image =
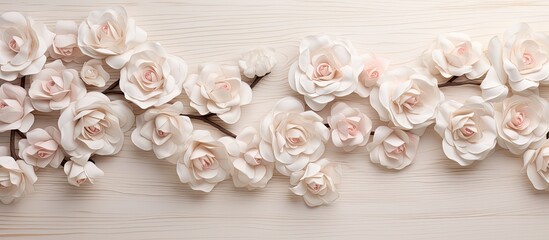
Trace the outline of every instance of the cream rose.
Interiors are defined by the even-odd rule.
[[[38,180],[33,167],[27,164],[22,160],[14,160],[9,154],[7,147],[0,147],[0,201],[5,204],[9,204],[15,199],[21,197],[25,192],[29,192],[33,190],[33,185]]]
[[[183,85],[185,90],[191,101],[190,105],[198,111],[202,116],[210,112],[215,114],[223,121],[230,124],[236,123],[240,119],[241,113],[241,106],[249,104],[252,99],[252,92],[250,86],[241,80],[239,68],[236,66],[228,66],[211,63],[199,66],[199,73],[190,75]]]
[[[235,139],[231,137],[224,137],[220,139],[227,149],[229,155],[233,166],[233,170],[231,173],[234,185],[237,187],[245,187],[249,190],[265,187],[270,179],[272,178],[274,169],[274,162],[263,159],[259,151],[260,138],[256,129],[252,127],[246,127]]]
[[[379,164],[389,169],[393,169],[400,170],[412,163],[415,157],[419,143],[419,136],[413,134],[396,128],[391,128],[384,126],[379,126],[375,131],[372,142],[366,145],[366,147],[369,152],[370,160],[374,163]]]
[[[337,102],[331,106],[331,113],[327,120],[331,130],[331,135],[332,141],[336,147],[341,147],[346,151],[352,151],[357,147],[366,145],[369,139],[372,126],[372,122],[370,118],[364,114],[359,109],[350,107],[345,103],[341,102]]]
[[[92,154],[105,155],[112,155],[117,153],[121,150],[124,140],[124,132],[129,130],[132,126],[135,119],[132,111],[130,107],[125,101],[119,100],[111,101],[108,97],[101,93],[97,92],[89,92],[82,98],[77,101],[70,104],[66,109],[61,112],[58,123],[61,134],[61,144],[65,150],[77,164],[84,165],[88,160]]]
[[[205,192],[209,192],[220,182],[224,180],[228,177],[231,170],[228,155],[224,145],[220,141],[213,139],[209,131],[197,130],[193,132],[183,157],[178,160],[177,165],[177,173],[182,183],[187,183],[193,190],[197,190]]]
[[[7,12],[0,15],[0,34],[2,37],[0,40],[0,78],[11,82],[21,75],[30,75],[38,73],[42,68],[46,61],[45,53],[52,44],[54,34],[48,30],[44,24],[34,22],[33,19],[17,12]]]
[[[78,45],[82,53],[95,59],[104,59],[108,65],[116,69],[120,69],[129,59],[130,55],[124,54],[138,45],[145,42],[147,38],[146,32],[142,29],[136,26],[134,19],[128,17],[125,9],[121,7],[115,7],[109,9],[92,11],[87,18],[80,25],[78,31]]]
[[[330,162],[326,159],[321,159],[316,162],[309,163],[305,169],[292,173],[290,177],[290,182],[292,186],[290,189],[294,194],[302,196],[308,206],[313,207],[319,206],[325,204],[330,204],[339,198],[339,193],[337,192],[336,185],[340,183],[341,179],[341,169],[339,165]]]
[[[498,103],[494,104],[496,121],[498,133],[498,144],[505,149],[509,149],[512,154],[521,154],[528,149],[533,149],[539,147],[546,138],[546,134],[549,130],[549,103],[545,100],[536,95],[531,95],[527,97],[518,95],[514,95]]]
[[[187,75],[187,65],[181,58],[167,54],[161,46],[157,43],[148,43],[137,48],[125,66],[121,69],[120,76],[120,88],[124,93],[125,98],[136,104],[142,109],[146,109],[152,106],[159,106],[166,103],[181,94],[184,81]]]
[[[27,164],[38,167],[43,168],[49,165],[54,168],[58,168],[64,158],[64,152],[60,145],[61,138],[59,130],[52,126],[48,126],[43,129],[41,128],[36,128],[30,131],[26,135],[27,139],[21,139],[19,142],[19,155]]]
[[[389,121],[399,128],[406,130],[417,130],[417,132],[422,133],[426,127],[433,123],[439,103],[445,98],[438,88],[437,81],[433,78],[423,74],[411,68],[405,67],[401,67],[385,73],[379,81],[379,87],[375,87],[372,91],[370,97],[370,102],[372,106],[379,114],[381,121]]]
[[[481,97],[473,96],[466,100],[465,105],[454,101],[447,101],[442,103],[437,114],[435,129],[439,135],[443,138],[442,144],[445,155],[462,166],[466,166],[471,164],[476,161],[483,160],[494,152],[497,141],[497,134],[496,123],[494,117],[494,110],[491,104],[485,102]]]
[[[325,151],[325,144],[329,138],[329,129],[322,123],[323,119],[317,114],[311,111],[305,111],[303,105],[296,98],[290,97],[286,97],[277,102],[272,111],[266,116],[263,119],[260,126],[260,133],[261,141],[259,147],[261,156],[267,161],[275,162],[276,168],[281,174],[288,176],[293,172],[303,169],[309,162],[313,162],[319,159]]]
[[[262,77],[271,72],[271,69],[276,65],[277,61],[274,55],[274,50],[271,48],[257,48],[246,52],[245,52],[239,61],[239,66],[243,74],[244,75],[249,78],[253,78],[256,76]]]
[[[64,171],[67,176],[67,179],[70,184],[78,187],[82,184],[88,181],[93,184],[93,180],[100,177],[104,175],[104,172],[95,165],[94,162],[90,161],[85,162],[82,166],[77,163],[72,161],[67,161],[64,166]]]
[[[56,23],[55,35],[52,46],[49,49],[49,56],[54,59],[60,59],[66,62],[70,62],[83,63],[87,57],[82,53],[78,47],[77,42],[78,26],[75,21],[71,21],[61,20]]]
[[[487,72],[490,67],[490,64],[483,51],[483,47],[481,43],[472,41],[469,36],[463,33],[449,33],[439,35],[438,39],[425,51],[422,57],[423,63],[429,70],[432,75],[441,75],[445,78],[450,78],[453,76],[460,76],[464,75],[469,79],[475,79],[479,78]]]
[[[524,164],[523,170],[526,170],[527,175],[529,179],[533,185],[537,190],[546,190],[549,186],[549,140],[545,140],[541,146],[537,149],[530,149],[526,151],[523,156]]]
[[[106,71],[104,69],[102,65],[103,61],[98,59],[93,59],[84,63],[81,70],[80,75],[83,81],[88,85],[99,87],[104,87],[110,79],[110,74]]]
[[[0,117],[0,132],[17,129],[23,132],[27,132],[34,122],[34,116],[31,112],[35,110],[32,106],[30,98],[26,95],[26,91],[24,88],[8,83],[3,83],[0,87]]]
[[[355,91],[359,96],[364,97],[369,97],[371,90],[377,83],[379,79],[388,68],[390,63],[389,59],[372,54],[365,54],[361,56],[361,58],[364,66],[361,73],[359,74],[357,87]]]
[[[545,33],[532,31],[528,24],[521,23],[514,26],[505,32],[502,45],[498,37],[494,37],[490,42],[488,50],[488,55],[492,65],[481,85],[483,98],[487,100],[497,102],[503,100],[508,94],[508,84],[515,93],[527,92],[522,95],[527,95],[533,91],[535,92],[540,84],[549,84],[549,38]]]
[[[288,79],[291,88],[300,94],[304,95],[307,105],[312,109],[316,111],[322,110],[326,105],[337,97],[343,97],[348,95],[353,92],[356,88],[358,80],[358,76],[363,69],[361,60],[349,42],[337,39],[335,40],[326,35],[315,35],[304,38],[300,43],[298,60],[290,67]]]
[[[29,95],[31,99],[31,102],[35,109],[42,112],[49,112],[66,108],[69,104],[83,97],[87,91],[85,86],[79,76],[77,71],[73,69],[67,69],[60,60],[56,60],[56,61],[46,64],[40,72],[32,76],[32,83],[29,90]]]
[[[151,108],[136,118],[136,126],[131,135],[132,142],[141,149],[147,151],[153,151],[157,158],[166,160],[175,164],[179,157],[180,158],[185,147],[185,143],[190,136],[193,129],[193,125],[188,117],[179,115],[183,113],[183,105],[180,101],[169,105],[163,105],[159,107]]]

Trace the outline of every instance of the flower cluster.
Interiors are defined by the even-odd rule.
[[[0,79],[10,82],[20,78],[19,86],[9,83],[1,83],[0,88],[0,132],[11,131],[10,153],[2,153],[0,168],[0,194],[2,202],[7,203],[20,196],[36,182],[34,168],[63,167],[69,183],[78,186],[104,175],[91,158],[95,155],[114,155],[121,151],[126,133],[136,124],[131,136],[132,142],[141,149],[154,152],[157,158],[166,160],[177,165],[177,172],[182,182],[187,183],[195,190],[209,191],[219,182],[234,174],[236,186],[263,187],[273,174],[272,168],[260,167],[274,164],[257,164],[253,174],[237,159],[248,159],[253,152],[248,145],[252,140],[258,143],[257,138],[245,133],[236,139],[237,145],[224,145],[220,139],[214,139],[208,131],[194,130],[190,118],[184,115],[183,102],[173,101],[184,92],[191,100],[191,106],[204,116],[193,116],[208,123],[216,124],[208,118],[214,114],[227,123],[236,123],[241,115],[241,106],[250,103],[252,98],[251,86],[242,81],[241,73],[256,82],[269,73],[276,63],[274,50],[269,48],[257,48],[243,54],[242,59],[235,65],[203,64],[198,73],[189,74],[187,64],[181,58],[167,53],[159,43],[147,42],[147,35],[126,12],[121,6],[107,9],[92,11],[86,19],[79,24],[73,21],[58,21],[53,32],[44,25],[21,13],[9,12],[0,16],[2,38],[0,45],[4,50],[0,54]],[[58,127],[32,128],[36,112],[59,112]],[[111,82],[109,70],[119,69],[121,78],[102,91],[95,90]],[[146,111],[136,118],[129,102]],[[122,93],[126,100],[111,100],[109,94]],[[69,62],[81,64],[81,70],[67,67]],[[239,173],[232,169],[241,169],[245,175],[238,177]],[[30,80],[30,86],[27,91],[25,80]],[[18,134],[21,139],[17,145],[15,141]],[[242,176],[252,176],[249,180]]]
[[[231,178],[235,187],[251,190],[264,188],[276,173],[289,177],[289,191],[303,198],[308,207],[333,203],[339,196],[338,185],[341,181],[341,165],[323,156],[328,143],[347,152],[360,148],[366,149],[371,162],[389,169],[401,170],[413,163],[423,134],[431,124],[442,139],[442,149],[447,158],[464,167],[484,159],[494,152],[496,145],[524,158],[524,168],[535,189],[549,189],[549,141],[545,138],[549,130],[549,103],[538,95],[538,86],[549,83],[549,39],[545,34],[535,32],[525,24],[519,24],[507,31],[502,42],[496,37],[490,41],[486,56],[482,44],[461,33],[442,34],[421,56],[423,68],[390,67],[388,59],[373,52],[360,54],[349,41],[325,35],[310,35],[301,41],[297,60],[291,65],[288,75],[289,87],[303,96],[305,105],[296,97],[286,97],[279,100],[257,126],[248,126],[236,135],[211,119],[216,116],[227,125],[240,121],[243,106],[252,102],[252,88],[276,66],[277,58],[272,48],[256,48],[246,52],[232,65],[213,63],[199,64],[197,72],[191,72],[183,59],[167,52],[159,43],[147,41],[147,34],[120,6],[91,12],[83,22],[58,21],[53,31],[21,13],[9,12],[0,15],[0,48],[0,80],[0,132],[10,131],[10,150],[0,148],[0,202],[9,203],[30,191],[37,180],[35,170],[47,167],[62,168],[70,185],[79,186],[104,175],[91,158],[118,154],[123,147],[126,132],[133,128],[131,140],[135,146],[175,165],[178,178],[193,190],[211,192],[218,183]],[[462,102],[447,100],[439,88],[457,84],[480,84],[482,96],[473,96]],[[369,116],[352,102],[336,101],[354,93],[367,100],[378,116]],[[57,126],[31,128],[39,112],[59,113]],[[191,120],[201,120],[229,136],[218,138],[209,131],[194,128]],[[176,98],[184,94],[190,101],[189,108]],[[120,71],[120,79],[112,81],[110,71]],[[110,97],[121,93],[125,100]],[[138,108],[141,114],[135,116],[132,108]],[[373,119],[379,119],[383,124],[374,124]]]

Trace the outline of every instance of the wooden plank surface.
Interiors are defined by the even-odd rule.
[[[234,188],[231,181],[225,181],[208,194],[193,191],[186,185],[179,182],[174,166],[156,159],[152,153],[141,151],[132,144],[127,133],[123,150],[114,157],[96,157],[97,165],[107,173],[94,184],[78,188],[68,185],[62,169],[40,170],[35,192],[10,205],[0,205],[0,238],[17,239],[549,239],[549,193],[535,191],[522,170],[522,160],[499,148],[490,158],[468,167],[461,167],[446,158],[441,149],[441,140],[431,128],[421,140],[418,157],[411,166],[400,172],[385,170],[369,162],[365,148],[347,154],[329,144],[326,157],[342,163],[344,173],[340,199],[328,207],[308,208],[300,197],[294,196],[288,189],[288,179],[277,174],[265,189],[251,192]],[[235,64],[242,51],[252,46],[269,46],[276,49],[279,65],[255,88],[252,104],[244,107],[241,121],[228,127],[236,132],[250,125],[256,125],[279,98],[296,94],[288,87],[287,74],[290,65],[296,58],[299,39],[309,34],[328,33],[349,39],[360,52],[374,52],[390,57],[393,66],[419,66],[421,54],[438,34],[453,31],[464,32],[486,45],[492,36],[500,35],[515,22],[527,22],[536,30],[549,33],[549,1],[490,0],[486,1],[458,0],[415,1],[379,0],[300,1],[294,0],[216,1],[140,1],[128,0],[115,3],[111,0],[79,1],[59,0],[25,1],[0,1],[0,11],[22,11],[52,28],[57,20],[83,20],[91,10],[117,5],[125,6],[128,12],[149,35],[149,40],[161,42],[168,51],[185,59],[194,69],[198,63],[211,62]],[[463,100],[466,96],[479,94],[478,87],[469,86],[443,89],[448,98]],[[377,116],[367,101],[354,95],[344,99],[368,113],[378,126]],[[36,128],[55,124],[57,116],[53,114],[37,115]],[[8,144],[8,133],[0,135],[0,145]],[[195,129],[212,129],[196,121]],[[549,89],[542,88],[541,95],[549,99]]]

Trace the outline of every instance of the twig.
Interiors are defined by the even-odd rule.
[[[124,95],[124,93],[120,90],[107,90],[109,91],[104,91],[101,93],[106,94],[117,94]]]
[[[479,85],[482,83],[474,82],[453,82],[460,76],[454,76],[451,78],[446,82],[438,85],[439,88],[453,86],[470,85]]]
[[[120,81],[119,79],[114,82],[108,87],[101,92],[105,94],[106,94],[118,86],[119,86]]]
[[[216,128],[228,136],[235,138],[236,138],[236,134],[233,133],[222,126],[216,123],[209,119],[209,115],[207,118],[206,115],[202,116],[193,115],[189,115],[181,114],[181,116],[186,116],[192,119],[200,120]]]
[[[11,130],[10,133],[10,154],[13,159],[16,160],[18,159],[17,153],[15,147],[15,137],[17,130]]]
[[[329,124],[327,123],[326,123],[323,125],[330,129],[331,128]],[[370,135],[372,135],[372,137],[375,133],[375,131],[370,131]]]
[[[20,86],[23,88],[25,88],[26,78],[26,76],[22,76],[20,82]]]
[[[271,72],[267,73],[263,76],[259,77],[260,76],[255,76],[254,80],[253,81],[250,85],[250,89],[251,87],[252,89],[258,84],[261,79],[270,74],[270,73]]]

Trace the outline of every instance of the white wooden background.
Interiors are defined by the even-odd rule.
[[[340,199],[328,207],[308,208],[300,197],[294,196],[288,189],[288,178],[276,175],[266,189],[250,192],[233,188],[231,181],[220,183],[210,195],[193,191],[179,181],[174,166],[156,159],[152,153],[142,151],[133,146],[127,134],[123,151],[114,157],[94,157],[97,163],[107,174],[94,184],[78,188],[68,185],[61,169],[40,170],[35,192],[10,205],[0,205],[0,237],[21,239],[549,239],[549,193],[535,191],[521,169],[522,160],[501,149],[485,161],[463,168],[445,158],[440,146],[441,140],[431,128],[421,140],[419,153],[412,165],[400,172],[388,171],[370,163],[364,149],[347,154],[330,145],[325,153],[328,158],[342,163],[344,172]],[[229,128],[237,132],[248,125],[256,125],[280,97],[295,95],[287,84],[287,70],[296,57],[299,39],[309,34],[326,33],[348,38],[360,52],[372,51],[389,57],[395,66],[403,65],[418,66],[420,54],[439,33],[461,30],[486,45],[491,37],[502,33],[515,22],[527,22],[535,29],[549,33],[549,2],[524,0],[434,0],[422,1],[374,0],[305,1],[289,0],[187,1],[167,0],[156,2],[127,0],[116,3],[111,0],[80,1],[66,0],[7,1],[1,0],[0,11],[22,11],[52,28],[58,19],[82,21],[89,11],[114,5],[122,5],[149,35],[149,40],[161,42],[169,52],[180,56],[192,66],[205,62],[235,63],[242,51],[251,46],[269,46],[276,49],[279,63],[271,74],[255,88],[252,104],[244,107],[241,121]],[[447,97],[462,100],[466,96],[480,94],[476,86],[443,89]],[[345,99],[377,118],[367,100],[353,96]],[[55,124],[55,115],[40,115],[35,126]],[[8,144],[8,133],[0,134],[0,144]],[[548,89],[542,89],[542,96],[549,98]],[[197,122],[195,128],[210,128]]]

